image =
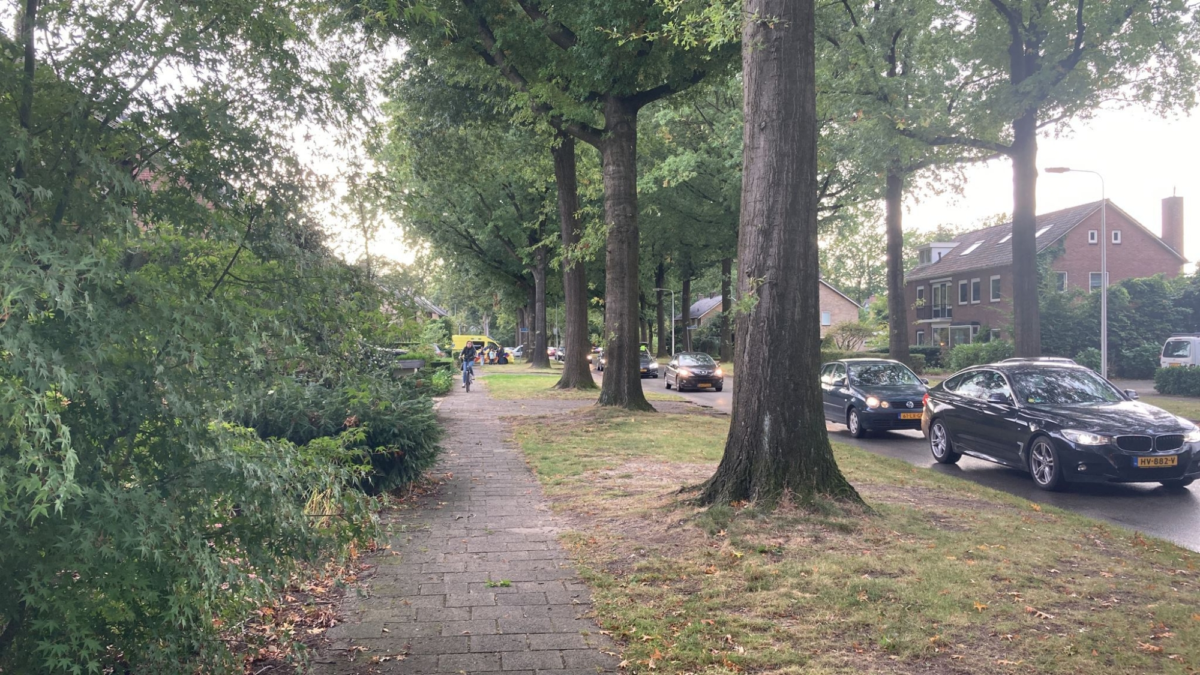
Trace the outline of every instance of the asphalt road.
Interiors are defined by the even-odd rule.
[[[928,446],[920,431],[881,432],[859,440],[851,437],[843,425],[827,424],[831,440],[856,446],[874,453],[902,460],[911,464],[968,480],[1042,504],[1048,504],[1172,541],[1191,550],[1200,551],[1200,484],[1194,484],[1184,491],[1170,492],[1155,483],[1131,484],[1072,485],[1066,492],[1050,493],[1036,488],[1026,473],[964,456],[957,465],[942,465],[933,460]],[[679,395],[699,404],[729,413],[732,406],[733,378],[727,376],[723,392],[684,392]],[[644,390],[665,391],[663,379],[643,379]]]

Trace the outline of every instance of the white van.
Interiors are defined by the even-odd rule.
[[[1159,365],[1164,368],[1173,367],[1200,367],[1200,333],[1191,335],[1175,335],[1167,340],[1163,348]]]

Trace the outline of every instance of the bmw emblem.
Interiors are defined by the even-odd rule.
[[[907,407],[911,409],[912,408],[914,408],[914,404],[912,401],[908,401],[906,404]]]

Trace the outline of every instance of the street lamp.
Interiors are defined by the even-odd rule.
[[[1108,362],[1107,320],[1108,288],[1107,256],[1108,236],[1106,226],[1106,208],[1107,204],[1104,177],[1099,172],[1088,170],[1073,169],[1066,167],[1050,167],[1045,170],[1049,173],[1086,173],[1094,175],[1100,179],[1102,192],[1101,221],[1100,243],[1101,247],[1101,308],[1100,327],[1101,373],[1102,377],[1107,378]]]
[[[674,319],[675,311],[675,291],[669,289],[656,287],[652,290],[670,292],[672,299],[672,306],[671,315],[672,319],[671,324],[671,353],[673,357],[675,354],[675,334],[674,327],[675,317]],[[659,337],[661,340],[661,335]]]

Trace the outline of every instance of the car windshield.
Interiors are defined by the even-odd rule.
[[[850,370],[851,380],[857,384],[867,386],[895,386],[920,384],[920,380],[904,365],[897,363],[872,363],[863,365],[851,365]]]
[[[1163,358],[1188,358],[1190,353],[1190,342],[1183,340],[1170,340],[1165,345],[1162,354]]]
[[[711,357],[705,354],[686,354],[679,356],[679,364],[682,366],[714,366],[715,362]]]
[[[1123,400],[1123,396],[1107,382],[1089,370],[1081,369],[1041,369],[1034,371],[1018,371],[1011,375],[1020,400],[1036,405],[1075,405],[1117,402]]]

